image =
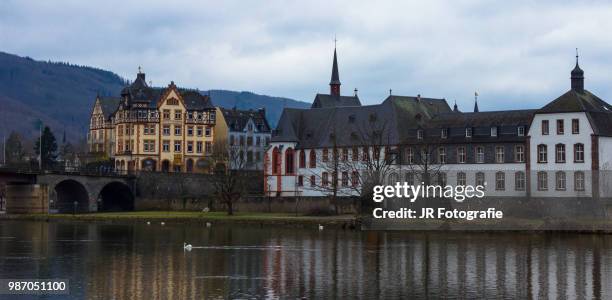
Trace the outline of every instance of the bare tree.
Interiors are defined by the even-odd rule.
[[[446,162],[447,157],[446,148],[436,141],[434,140],[426,140],[418,139],[416,142],[402,145],[403,155],[403,159],[402,164],[405,165],[416,183],[417,181],[425,185],[429,185],[435,182],[442,184],[445,179],[443,176],[442,168]]]
[[[245,150],[243,146],[231,146],[226,143],[219,142],[214,144],[212,152],[209,158],[209,164],[211,168],[212,174],[208,177],[215,190],[215,195],[227,206],[227,215],[233,215],[233,205],[247,192],[248,172],[245,172],[246,167]]]
[[[309,183],[311,189],[319,191],[330,196],[334,201],[338,196],[347,197],[358,197],[362,208],[366,207],[372,203],[372,194],[374,186],[384,184],[388,178],[389,174],[395,169],[398,162],[397,147],[392,145],[391,132],[388,127],[387,122],[378,120],[375,115],[370,115],[369,119],[359,124],[351,123],[340,129],[334,128],[330,134],[331,148],[324,148],[317,156],[316,169],[309,169],[311,176],[315,181]],[[340,147],[337,132],[344,133],[350,132],[349,140],[344,140]]]

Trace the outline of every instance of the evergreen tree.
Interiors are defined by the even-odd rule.
[[[55,136],[53,134],[48,126],[45,126],[42,135],[42,150],[43,151],[39,152],[40,146],[40,140],[37,140],[34,147],[35,153],[41,155],[40,160],[41,158],[43,168],[49,167],[53,165],[57,157],[57,152],[58,148]]]
[[[25,155],[21,136],[17,133],[13,131],[11,133],[6,141],[6,164],[14,164],[22,162]]]

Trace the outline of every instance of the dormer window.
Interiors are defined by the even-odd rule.
[[[491,136],[493,137],[497,137],[498,133],[498,128],[494,126],[495,127],[491,127]]]
[[[518,132],[517,131],[518,136],[524,136],[525,134],[525,127],[523,126],[519,126],[517,130]]]
[[[466,128],[465,131],[465,137],[467,138],[471,138],[472,136],[472,128]]]
[[[418,140],[422,140],[423,138],[423,136],[424,134],[422,129],[418,129],[417,132],[417,138]]]
[[[441,130],[441,137],[442,139],[446,139],[448,136],[448,129],[445,128]]]

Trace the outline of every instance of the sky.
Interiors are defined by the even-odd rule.
[[[580,55],[580,65],[585,72],[585,88],[609,102],[612,97],[612,38],[612,3],[600,1],[269,1],[67,1],[0,0],[0,51],[31,57],[41,60],[63,61],[106,69],[132,81],[140,65],[153,85],[164,86],[173,81],[182,87],[246,91],[312,102],[316,93],[328,93],[334,43],[336,37],[342,94],[351,95],[356,87],[363,104],[378,104],[387,97],[391,88],[393,94],[447,99],[451,106],[456,100],[460,110],[472,110],[475,90],[479,93],[479,107],[483,110],[538,108],[570,89],[570,70],[574,68],[576,47]]]

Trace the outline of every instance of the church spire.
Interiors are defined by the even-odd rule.
[[[336,47],[334,47],[334,53],[332,71],[330,85],[330,94],[333,96],[340,96],[340,88],[341,82],[340,84],[339,76],[337,58]]]
[[[477,102],[478,94],[479,93],[475,92],[475,101],[474,108],[474,112],[479,112],[478,104]]]
[[[575,67],[571,72],[571,89],[575,91],[582,92],[584,89],[584,74],[583,70],[579,67],[579,61],[578,48],[576,48],[576,63]]]

